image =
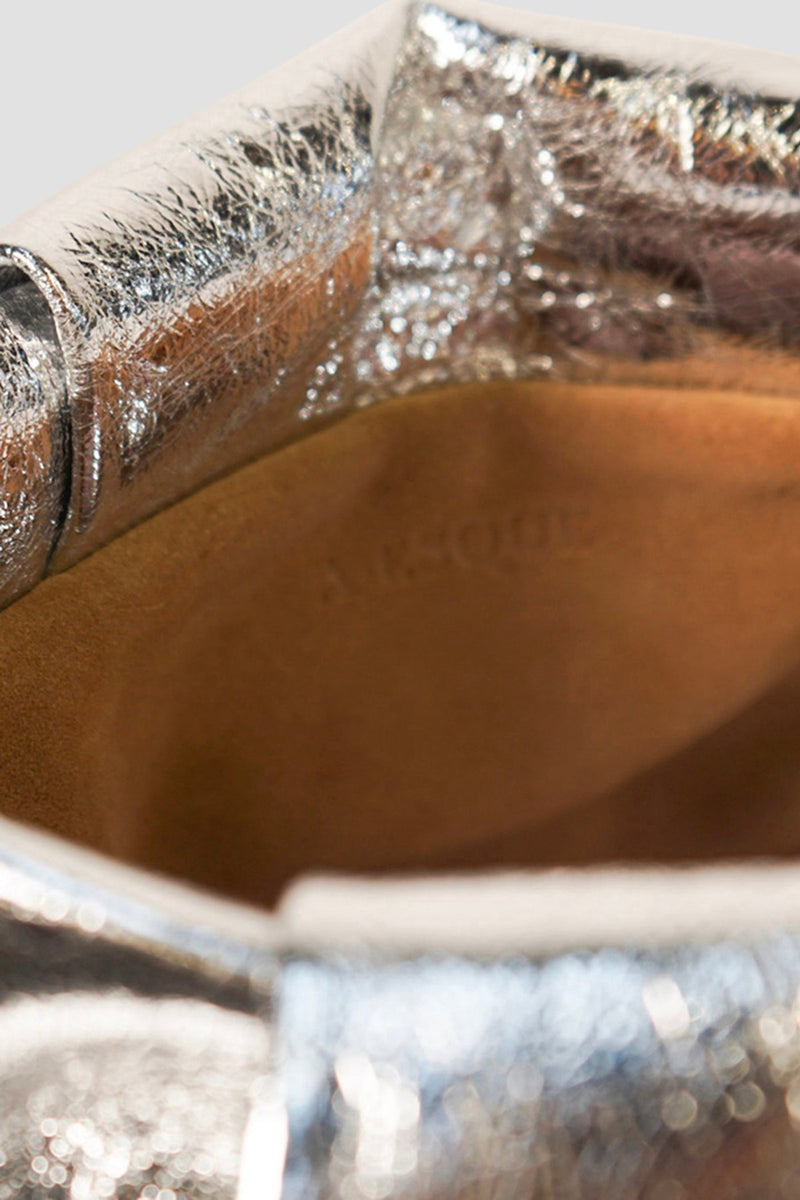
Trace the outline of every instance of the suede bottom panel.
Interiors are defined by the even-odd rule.
[[[784,854],[800,849],[800,408],[792,401],[721,393],[543,384],[458,387],[384,403],[250,465],[157,516],[0,613],[0,803],[4,812],[130,860],[255,901],[270,901],[288,878],[309,868],[381,870],[419,867]]]

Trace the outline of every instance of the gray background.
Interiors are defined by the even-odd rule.
[[[119,153],[246,83],[375,6],[374,0],[218,0],[207,4],[170,0],[123,0],[115,4],[93,0],[46,1],[0,0],[2,56],[0,64],[0,108],[3,124],[2,173],[0,177],[0,225]],[[757,5],[718,0],[678,0],[647,5],[631,0],[550,0],[516,0],[515,7],[722,39],[800,55],[800,7],[790,0],[760,0]]]

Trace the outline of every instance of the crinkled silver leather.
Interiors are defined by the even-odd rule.
[[[636,45],[629,35],[475,9],[392,5],[330,47],[155,142],[34,213],[4,235],[0,321],[3,469],[0,479],[0,591],[5,602],[213,476],[366,403],[436,382],[511,376],[635,380],[641,371],[677,368],[684,382],[730,385],[733,351],[753,354],[761,389],[797,395],[798,70],[780,60],[733,64],[722,50]],[[595,945],[574,932],[559,949],[455,947],[447,937],[423,950],[300,945],[275,919],[183,892],[0,825],[0,1197],[130,1200],[525,1196],[551,1200],[789,1200],[800,1189],[800,913],[778,909],[760,927],[651,944],[645,932]],[[739,893],[741,906],[770,883],[770,869]]]
[[[752,944],[731,942],[658,951],[616,947],[560,954],[542,962],[513,957],[491,963],[441,955],[409,960],[294,961],[283,970],[279,1027],[284,1055],[291,1134],[284,1195],[288,1198],[480,1196],[625,1200],[646,1196],[749,1196],[777,1200],[796,1189],[800,1175],[800,1041],[797,1004],[800,945],[796,936],[769,935]]]
[[[0,526],[3,596],[12,598],[48,570],[64,567],[147,515],[237,464],[382,396],[445,381],[523,376],[633,381],[665,369],[673,381],[795,394],[799,128],[795,67],[779,59],[730,62],[723,50],[706,54],[692,43],[653,47],[626,34],[538,20],[489,8],[452,12],[429,3],[390,4],[333,43],[122,159],[18,222],[0,241],[0,280],[51,319],[40,410],[49,412],[47,440],[31,421],[17,481],[9,477],[7,506],[17,515]],[[6,419],[32,408],[23,329],[1,358]],[[750,379],[740,377],[743,346],[753,364]]]
[[[311,885],[317,899],[287,902],[274,914],[258,914],[97,859],[3,822],[0,856],[0,1195],[7,1197],[216,1197],[243,1200],[314,1197],[532,1196],[542,1198],[726,1197],[783,1200],[800,1182],[800,877],[793,867],[613,873],[568,872],[552,881],[463,878],[457,883],[388,885],[396,894],[394,919],[387,922],[379,885],[356,885],[349,919],[330,883]],[[616,916],[607,917],[609,882]],[[419,925],[421,902],[431,919]]]

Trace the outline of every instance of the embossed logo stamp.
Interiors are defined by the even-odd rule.
[[[329,558],[325,566],[323,598],[326,603],[333,604],[423,581],[447,571],[513,571],[535,563],[550,554],[568,555],[589,549],[597,540],[596,516],[589,507],[576,506],[534,510],[466,518],[459,522],[414,529],[401,536],[372,545],[364,555],[349,554]]]

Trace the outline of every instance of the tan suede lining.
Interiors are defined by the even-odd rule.
[[[521,384],[465,387],[399,399],[363,412],[230,475],[146,523],[0,613],[0,693],[4,718],[0,787],[2,810],[112,853],[255,901],[270,900],[289,877],[311,868],[376,869],[783,853],[800,849],[800,407],[782,399],[653,388]]]

